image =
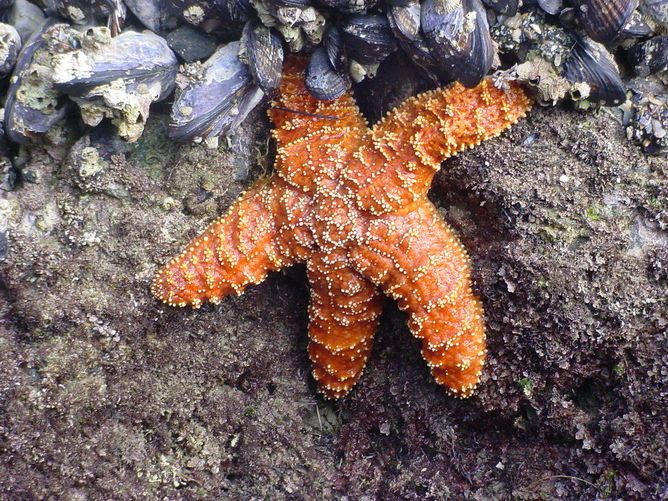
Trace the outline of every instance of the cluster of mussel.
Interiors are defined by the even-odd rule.
[[[519,2],[498,0],[497,4],[512,5],[512,9],[498,16],[490,23],[492,36],[502,58],[512,65],[500,73],[527,83],[535,89],[538,101],[544,104],[552,104],[568,96],[582,109],[594,105],[619,106],[627,129],[627,134],[651,154],[668,154],[668,35],[668,0],[546,0],[524,1],[524,5],[535,4],[540,8],[515,8]]]
[[[538,100],[550,104],[569,96],[581,106],[625,104],[629,134],[649,152],[668,153],[668,95],[668,0],[0,0],[0,78],[7,77],[4,119],[5,137],[18,144],[36,140],[63,141],[73,117],[91,128],[110,121],[120,137],[131,143],[141,137],[151,104],[174,96],[168,132],[173,139],[214,141],[218,136],[233,130],[266,95],[270,97],[280,83],[285,51],[300,52],[309,57],[304,84],[316,98],[328,100],[342,95],[354,83],[375,75],[382,61],[398,50],[434,85],[456,80],[473,87],[494,68],[499,85],[510,79],[519,79],[535,87]]]

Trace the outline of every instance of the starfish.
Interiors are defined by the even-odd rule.
[[[304,61],[294,58],[287,61],[280,90],[269,111],[278,147],[274,174],[253,184],[223,216],[216,219],[155,275],[151,293],[169,305],[200,307],[206,300],[216,304],[229,293],[241,294],[248,285],[261,283],[270,272],[305,261],[311,289],[309,310],[308,353],[313,366],[312,374],[325,397],[335,399],[346,395],[359,379],[369,357],[382,306],[382,293],[395,299],[409,315],[409,331],[422,342],[422,354],[436,382],[458,397],[469,397],[479,381],[486,355],[485,332],[482,303],[473,293],[469,258],[463,246],[426,196],[434,175],[446,158],[501,133],[526,114],[532,103],[516,82],[499,89],[487,78],[471,90],[456,84],[410,98],[369,129],[350,93],[331,101],[315,100],[304,87]]]

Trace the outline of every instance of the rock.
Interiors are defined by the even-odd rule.
[[[357,389],[339,404],[325,403],[316,396],[305,348],[308,295],[304,270],[298,267],[272,277],[243,295],[197,310],[168,308],[149,295],[148,285],[154,270],[266,172],[256,161],[266,151],[268,128],[260,111],[239,130],[235,150],[167,143],[155,120],[127,158],[114,160],[90,178],[100,185],[83,186],[71,161],[55,162],[41,149],[33,149],[26,169],[39,172],[41,181],[1,195],[5,202],[12,247],[0,269],[0,462],[3,472],[0,497],[27,498],[47,497],[284,499],[289,498],[412,499],[659,498],[662,494],[661,474],[667,469],[665,389],[668,383],[666,334],[666,161],[645,156],[625,139],[622,128],[610,115],[538,109],[508,133],[445,163],[430,194],[471,251],[476,289],[485,302],[490,356],[479,392],[467,401],[451,399],[432,381],[400,311],[388,301],[370,363]],[[104,189],[114,179],[128,190],[125,199],[112,198]]]

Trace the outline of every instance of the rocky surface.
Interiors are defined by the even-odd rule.
[[[55,153],[33,148],[19,189],[0,194],[0,220],[7,228],[7,255],[0,268],[0,496],[12,499],[341,499],[595,499],[658,499],[667,494],[668,290],[668,160],[646,157],[628,142],[612,114],[538,109],[509,133],[445,163],[433,186],[432,198],[461,235],[474,260],[477,290],[485,300],[490,355],[479,392],[467,401],[452,399],[432,382],[401,312],[388,300],[370,364],[355,392],[337,404],[317,397],[306,352],[307,292],[305,271],[298,267],[273,276],[244,295],[196,310],[167,308],[149,296],[148,284],[155,269],[232,202],[255,179],[271,171],[268,124],[259,111],[236,134],[213,151],[199,145],[178,147],[165,140],[164,123],[157,117],[132,151],[101,160],[92,155],[54,159]]]

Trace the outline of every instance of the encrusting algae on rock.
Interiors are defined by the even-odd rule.
[[[532,102],[515,82],[500,90],[488,78],[471,90],[458,84],[410,98],[369,130],[350,93],[330,102],[314,99],[303,86],[304,61],[294,58],[287,62],[279,95],[270,112],[278,147],[274,176],[256,182],[235,204],[157,273],[151,288],[154,295],[169,305],[198,307],[205,301],[216,303],[231,292],[241,294],[248,285],[262,282],[268,273],[301,262],[306,262],[311,289],[308,353],[313,363],[313,375],[326,398],[339,398],[348,393],[361,376],[369,356],[382,307],[381,292],[397,300],[400,308],[408,312],[411,332],[423,342],[422,353],[436,381],[458,397],[469,397],[478,383],[485,358],[485,334],[482,305],[471,289],[470,261],[462,245],[428,199],[427,192],[442,160],[501,133],[526,114]]]

